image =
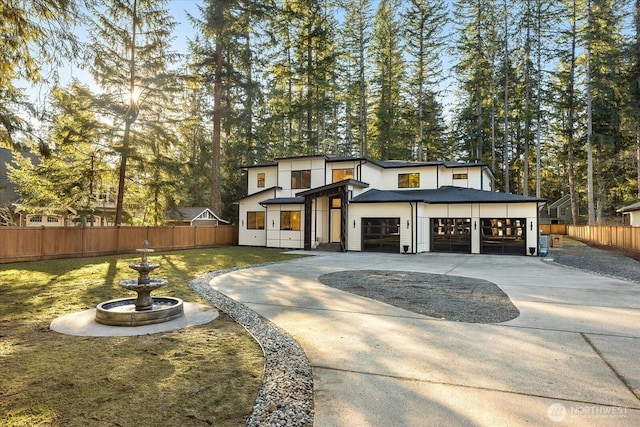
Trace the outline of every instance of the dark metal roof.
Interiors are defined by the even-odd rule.
[[[265,200],[259,203],[264,206],[266,205],[285,204],[304,204],[306,198],[302,197],[284,197],[282,198],[274,198]]]
[[[370,185],[364,182],[352,179],[347,179],[337,182],[333,183],[296,193],[297,196],[305,196],[327,191],[336,188],[348,185],[351,185],[362,188],[366,188]]]
[[[246,170],[251,168],[268,167],[275,167],[279,164],[276,162],[271,162],[262,164],[249,165],[241,166],[240,169],[242,170]]]
[[[545,199],[527,196],[465,188],[449,186],[444,186],[437,189],[419,190],[381,190],[373,189],[357,196],[351,200],[351,203],[381,203],[404,202],[419,202],[436,204],[453,203],[490,203],[494,202],[509,203],[544,202]]]
[[[425,162],[401,160],[374,161],[369,159],[364,159],[367,161],[383,168],[403,168],[412,167],[435,166],[443,166],[447,168],[474,167],[488,167],[487,163],[478,162],[480,163],[469,163],[471,162],[463,163],[456,162],[436,161],[429,161]]]

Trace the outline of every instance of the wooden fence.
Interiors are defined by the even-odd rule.
[[[541,231],[541,234],[546,235],[566,235],[567,233],[567,229],[565,224],[540,224],[539,227]]]
[[[237,245],[238,237],[237,226],[225,225],[223,226],[200,226],[196,227],[184,226],[162,227],[55,227],[46,228],[0,227],[0,263],[79,257],[85,257],[135,252],[136,248],[141,248],[144,240],[150,241],[150,247],[158,251]]]
[[[582,241],[592,243],[597,245],[610,246],[636,251],[640,251],[640,227],[622,226],[577,226],[567,225],[567,233],[569,236]]]

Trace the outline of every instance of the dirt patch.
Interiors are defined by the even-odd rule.
[[[411,272],[368,270],[352,270],[331,273],[320,276],[319,281],[328,286],[382,302],[417,313],[446,320],[474,323],[500,323],[519,317],[519,311],[504,292],[496,285],[488,281],[457,276]]]

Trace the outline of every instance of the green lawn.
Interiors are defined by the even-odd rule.
[[[103,338],[66,336],[49,330],[49,324],[56,317],[94,307],[102,301],[135,295],[117,286],[119,281],[136,277],[137,273],[129,268],[128,264],[141,260],[139,255],[116,256],[43,261],[0,265],[0,369],[2,373],[0,384],[0,425],[17,426],[114,426],[197,425],[242,426],[251,410],[262,377],[263,357],[259,346],[243,328],[224,315],[209,324],[166,333],[142,336]],[[168,285],[155,294],[177,297],[190,302],[207,303],[187,285],[194,278],[209,271],[295,258],[275,250],[233,247],[182,251],[152,254],[148,261],[160,263],[160,267],[152,273],[152,277],[168,279]]]

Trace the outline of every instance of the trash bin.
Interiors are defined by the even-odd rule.
[[[545,236],[540,236],[539,249],[539,253],[540,257],[546,257],[548,253],[548,237],[550,236],[543,235]]]

